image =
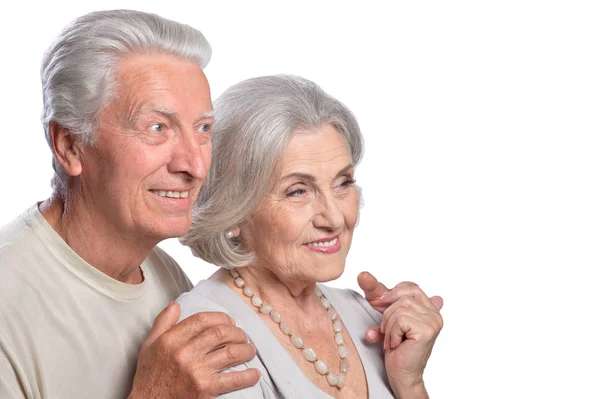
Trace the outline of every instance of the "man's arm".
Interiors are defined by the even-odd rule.
[[[398,284],[391,289],[389,289],[382,283],[377,280],[373,275],[368,272],[361,272],[358,276],[357,280],[360,287],[363,291],[366,299],[372,307],[381,313],[383,313],[403,295],[402,286],[404,282]],[[384,335],[379,326],[374,326],[366,331],[365,335],[367,340],[372,343],[376,343],[384,340]],[[438,296],[434,296],[429,298],[435,306],[441,309],[443,302],[442,298]]]
[[[212,398],[220,394],[248,387],[257,383],[260,376],[258,370],[254,369],[225,373],[218,373],[232,366],[246,362],[255,356],[255,348],[249,343],[245,333],[234,325],[233,320],[223,313],[213,312],[204,312],[195,314],[176,324],[180,314],[180,306],[176,303],[172,303],[159,314],[139,354],[137,370],[134,378],[132,391],[128,399],[190,398]]]
[[[402,399],[429,399],[423,379],[423,373],[437,337],[443,325],[443,320],[439,312],[443,306],[443,299],[438,296],[429,298],[416,284],[409,282],[401,282],[393,288],[389,289],[368,272],[363,272],[358,277],[358,283],[365,293],[365,297],[372,307],[383,314],[382,324],[369,329],[366,333],[367,340],[374,343],[383,341],[384,357],[388,379],[395,396]]]

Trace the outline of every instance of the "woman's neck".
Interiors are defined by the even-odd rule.
[[[277,310],[280,311],[292,309],[295,311],[300,311],[307,314],[314,314],[314,311],[321,309],[321,304],[315,293],[316,282],[312,281],[300,281],[299,279],[277,274],[266,268],[253,265],[236,269],[248,287],[252,289],[257,296]],[[221,281],[229,285],[235,285],[229,271],[222,269],[214,276]],[[241,289],[236,287],[235,290],[239,290],[241,294]]]

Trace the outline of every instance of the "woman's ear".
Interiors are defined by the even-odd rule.
[[[227,238],[231,239],[239,237],[240,233],[240,229],[239,226],[235,226],[227,230],[226,234]]]
[[[66,173],[70,176],[78,176],[82,171],[82,154],[83,156],[81,141],[75,135],[71,135],[68,129],[63,127],[54,121],[50,121],[49,130],[50,139],[56,160]]]

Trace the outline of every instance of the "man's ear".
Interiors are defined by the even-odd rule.
[[[78,176],[82,171],[83,165],[82,160],[83,150],[80,139],[76,136],[70,134],[69,130],[63,127],[54,121],[51,121],[49,127],[50,138],[55,156],[58,163],[69,176]]]

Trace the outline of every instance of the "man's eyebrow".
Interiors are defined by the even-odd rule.
[[[176,111],[150,105],[145,106],[141,107],[131,113],[127,121],[136,122],[141,114],[148,112],[157,113],[162,115],[169,119],[174,120],[178,119],[178,115]],[[199,117],[196,121],[196,123],[205,119],[214,119],[214,109],[205,113]]]
[[[298,178],[312,182],[316,182],[316,178],[312,175],[304,173],[298,172],[293,172],[281,178],[281,180],[284,180],[292,178]],[[352,164],[349,164],[343,168],[336,174],[335,178],[342,176],[354,167]]]
[[[177,114],[175,111],[151,105],[144,105],[144,106],[132,109],[127,116],[127,121],[130,123],[135,124],[139,118],[142,113],[151,112],[161,114],[167,118],[171,119],[177,116]]]
[[[214,118],[214,110],[211,110],[202,115],[198,120],[205,119]]]
[[[194,124],[197,124],[202,121],[208,119],[214,120],[214,110],[210,110],[212,111],[209,111],[204,114],[197,119]]]

